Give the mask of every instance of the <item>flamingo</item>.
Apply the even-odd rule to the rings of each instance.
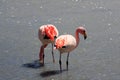
[[[53,25],[51,24],[46,24],[48,25],[43,25],[39,27],[38,33],[38,37],[42,44],[40,48],[39,56],[40,64],[43,65],[44,65],[44,55],[45,57],[44,52],[44,47],[45,49],[50,42],[52,45],[52,52],[53,64],[55,62],[53,50],[54,44],[55,39],[57,38],[59,33],[58,32],[57,28]]]
[[[62,66],[61,58],[61,54],[66,53],[68,53],[67,56],[66,65],[67,71],[68,69],[68,65],[69,53],[72,51],[78,46],[80,40],[79,37],[79,33],[83,35],[85,40],[87,38],[86,29],[83,27],[79,27],[76,29],[75,36],[74,38],[71,34],[70,36],[70,34],[64,35],[59,36],[55,41],[54,49],[58,49],[59,53],[60,51],[59,63],[60,67],[60,71],[62,71],[62,68],[61,64]]]

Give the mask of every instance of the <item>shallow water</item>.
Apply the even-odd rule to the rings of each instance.
[[[34,80],[71,80],[120,80],[120,68],[119,70],[120,64],[120,26],[119,28],[120,22],[120,1],[118,0],[65,0],[67,1],[61,0],[58,1],[54,0],[1,0],[0,3],[0,80]],[[81,35],[81,41],[79,46],[70,54],[69,67],[69,71],[65,71],[66,67],[65,63],[66,59],[66,54],[62,54],[63,72],[59,72],[59,66],[58,61],[59,57],[59,53],[58,51],[54,51],[55,55],[56,63],[52,63],[51,49],[51,45],[48,46],[45,50],[45,65],[44,67],[36,68],[30,68],[23,66],[24,64],[33,63],[38,59],[39,48],[41,44],[38,39],[37,35],[38,27],[44,24],[50,24],[48,23],[54,24],[58,29],[60,34],[64,34],[68,33],[74,35],[75,29],[79,26],[83,25],[87,30],[88,37],[87,40],[83,40],[83,38]]]

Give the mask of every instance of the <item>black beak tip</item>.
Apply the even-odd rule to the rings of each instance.
[[[87,36],[84,36],[84,40],[88,39],[87,38]]]

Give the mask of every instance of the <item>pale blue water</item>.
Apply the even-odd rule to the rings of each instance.
[[[120,21],[120,1],[118,0],[62,0],[8,0],[1,0],[0,3],[0,80],[120,80],[120,68],[119,70],[120,64]],[[88,37],[85,41],[81,35],[81,40],[80,45],[70,54],[69,67],[69,71],[65,71],[65,70],[61,73],[59,71],[59,65],[58,61],[59,57],[59,53],[58,51],[54,51],[55,55],[56,63],[52,63],[51,49],[51,45],[48,46],[45,50],[45,67],[37,68],[30,68],[23,66],[23,64],[32,63],[36,60],[38,60],[38,58],[39,48],[41,44],[38,39],[37,35],[38,27],[44,24],[50,24],[48,23],[54,24],[58,29],[60,34],[70,33],[70,34],[74,35],[75,30],[78,26],[83,25],[87,30]],[[62,57],[63,69],[67,69],[66,68],[66,63],[65,65],[66,58],[66,54],[63,54]]]

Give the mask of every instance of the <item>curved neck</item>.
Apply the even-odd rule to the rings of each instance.
[[[79,44],[80,39],[79,36],[79,32],[77,28],[75,33],[76,43],[76,48]]]

